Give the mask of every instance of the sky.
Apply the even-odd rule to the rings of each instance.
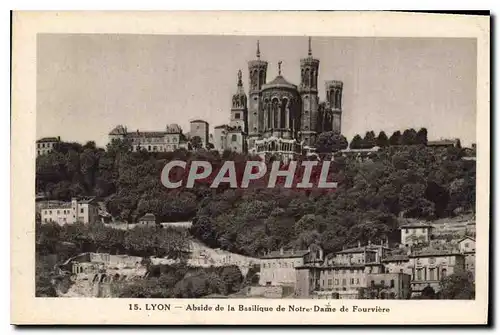
[[[37,137],[60,136],[62,140],[79,142],[94,141],[101,147],[108,143],[108,133],[117,125],[126,125],[129,131],[163,131],[167,124],[177,123],[188,133],[190,120],[203,119],[209,122],[211,128],[229,122],[232,94],[236,93],[237,71],[242,70],[244,87],[248,95],[248,61],[256,58],[256,42],[260,41],[261,60],[268,61],[267,81],[274,79],[278,73],[278,62],[282,60],[282,75],[289,81],[298,85],[300,78],[300,59],[307,57],[308,38],[304,36],[297,37],[144,35],[107,34],[39,34],[37,41]],[[325,98],[325,80],[343,80],[343,101],[342,132],[350,141],[355,134],[363,135],[368,131],[385,131],[389,137],[396,130],[428,128],[428,139],[459,138],[464,146],[475,142],[476,130],[476,39],[454,38],[404,38],[316,37],[312,36],[312,53],[320,62],[318,83],[320,100]]]

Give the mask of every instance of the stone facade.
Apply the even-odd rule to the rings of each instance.
[[[182,131],[181,127],[176,124],[170,124],[172,125],[167,125],[164,131],[141,131],[137,130],[134,132],[129,132],[126,127],[120,125],[115,127],[108,135],[110,143],[114,140],[127,140],[131,146],[133,151],[135,152],[143,150],[150,152],[170,152],[182,148],[188,148],[186,139]]]
[[[45,137],[47,138],[43,138],[36,141],[36,148],[37,156],[39,156],[47,154],[53,151],[54,147],[60,142],[60,137]]]
[[[399,227],[401,234],[401,245],[408,247],[417,244],[428,244],[431,238],[431,234],[432,226],[425,223],[407,223],[409,224],[404,224]]]
[[[341,132],[342,98],[343,83],[336,80],[330,80],[325,83],[326,101],[320,103],[318,95],[319,60],[312,56],[311,40],[309,38],[309,47],[308,56],[300,60],[301,81],[298,86],[287,81],[282,74],[281,67],[282,61],[278,62],[278,77],[267,83],[268,62],[261,59],[260,48],[257,42],[257,48],[256,59],[248,62],[249,76],[249,89],[248,100],[243,87],[240,70],[238,74],[238,81],[236,93],[232,97],[231,119],[230,126],[235,129],[241,130],[241,135],[247,147],[243,149],[264,157],[269,154],[292,158],[306,151],[313,151],[317,136],[320,132],[329,131]],[[219,140],[220,134],[216,128],[216,148],[221,151],[226,149],[235,150],[224,140]]]
[[[196,136],[200,138],[202,143],[202,147],[205,148],[209,142],[209,123],[203,120],[194,120],[190,122],[190,129],[189,136],[191,139]]]
[[[89,199],[81,199],[73,198],[71,202],[65,202],[57,204],[49,204],[40,210],[41,218],[41,223],[47,223],[54,222],[60,225],[71,224],[79,222],[86,224],[96,223],[99,219],[98,206],[96,202],[93,198]]]

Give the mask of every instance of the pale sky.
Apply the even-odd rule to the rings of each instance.
[[[37,51],[37,137],[60,136],[62,140],[84,142],[92,140],[102,147],[108,142],[108,132],[118,124],[126,125],[130,131],[163,130],[167,124],[177,123],[188,133],[190,119],[204,119],[210,123],[211,133],[214,126],[229,122],[232,94],[236,91],[237,73],[240,68],[243,72],[243,84],[248,95],[248,61],[255,59],[256,41],[260,40],[261,59],[268,61],[267,82],[275,79],[278,61],[282,61],[282,75],[289,81],[298,85],[300,77],[300,58],[307,57],[308,37],[207,36],[64,34],[39,34]],[[318,85],[321,101],[325,97],[324,81],[333,79],[344,81],[343,98],[342,132],[350,141],[357,132],[363,136],[365,132],[385,130],[389,137],[394,130],[427,127],[430,139],[458,137],[465,146],[476,141],[476,39],[428,38],[404,38],[312,37],[312,55],[320,60]]]

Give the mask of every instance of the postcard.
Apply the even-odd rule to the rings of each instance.
[[[12,68],[11,323],[19,325],[66,324],[135,325],[214,324],[218,325],[483,324],[488,322],[490,138],[489,16],[372,12],[29,12],[13,13]]]

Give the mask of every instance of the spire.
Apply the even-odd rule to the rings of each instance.
[[[312,55],[311,39],[311,37],[309,37],[308,42],[308,56],[311,57]]]
[[[260,59],[260,43],[258,39],[257,42],[257,49],[256,53],[257,59]]]
[[[281,76],[281,67],[282,61],[279,61],[278,64],[278,75]]]
[[[238,85],[239,87],[243,85],[242,82],[242,73],[241,68],[238,72]]]

